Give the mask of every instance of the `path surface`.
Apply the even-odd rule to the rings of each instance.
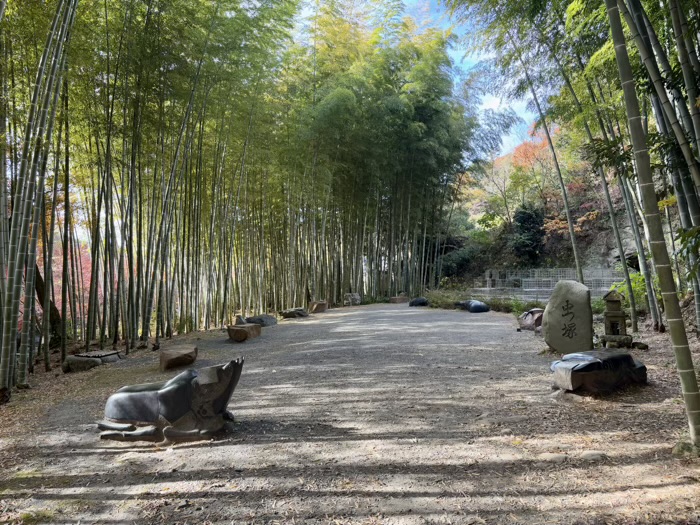
[[[93,421],[100,418],[106,397],[122,384],[159,380],[173,375],[158,373],[156,354],[145,351],[117,364],[54,379],[30,393],[21,393],[1,417],[7,423],[28,412],[35,432],[24,438],[0,433],[7,463],[14,465],[0,474],[0,521],[23,517],[49,523],[236,523],[478,524],[483,523],[678,523],[700,518],[700,464],[671,458],[670,448],[684,429],[683,414],[668,357],[658,357],[650,367],[651,385],[605,399],[553,398],[548,375],[549,356],[538,355],[544,343],[531,333],[517,333],[513,315],[408,308],[402,304],[339,309],[263,329],[263,337],[238,345],[230,344],[220,330],[189,337],[200,347],[199,367],[245,355],[243,375],[229,407],[237,417],[236,433],[224,440],[177,445],[169,448],[98,441]]]

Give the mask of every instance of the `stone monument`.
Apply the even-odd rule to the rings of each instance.
[[[549,347],[558,352],[564,354],[589,351],[593,349],[593,326],[590,291],[587,287],[577,281],[567,280],[561,280],[556,285],[544,312],[542,322],[542,329],[545,341]]]

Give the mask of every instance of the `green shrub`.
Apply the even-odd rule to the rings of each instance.
[[[454,289],[439,289],[439,290],[426,291],[425,297],[428,299],[430,307],[446,309],[455,309],[455,303],[466,299],[469,295],[467,291]]]
[[[592,299],[591,304],[593,314],[602,314],[605,310],[605,302],[602,298]]]
[[[637,312],[643,314],[647,314],[647,305],[646,282],[642,273],[637,272],[631,273],[630,278],[635,300]],[[630,307],[628,293],[627,282],[623,281],[612,284],[611,289],[616,291],[624,296],[623,306],[627,309]],[[660,287],[658,277],[653,277],[653,286],[656,293],[657,297],[661,297]]]

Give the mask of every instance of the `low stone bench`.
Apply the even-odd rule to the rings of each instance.
[[[261,327],[259,324],[249,323],[238,325],[232,325],[227,327],[229,338],[235,342],[243,342],[249,339],[255,338],[261,335]]]
[[[326,312],[328,308],[328,303],[325,301],[318,301],[310,303],[309,308],[310,313],[314,314]]]
[[[100,365],[118,361],[122,358],[119,352],[115,350],[106,350],[104,351],[98,351],[88,352],[67,356],[66,360],[62,363],[62,369],[64,373],[77,372],[85,371]]]
[[[174,346],[160,351],[160,370],[165,371],[170,369],[189,365],[194,363],[198,355],[198,348],[184,345]]]
[[[400,296],[391,297],[389,300],[389,303],[394,304],[404,303],[408,303],[410,301],[409,300],[408,296],[404,296],[400,295]]]

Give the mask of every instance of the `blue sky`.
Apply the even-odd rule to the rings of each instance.
[[[481,105],[482,109],[502,109],[510,107],[523,118],[524,124],[513,130],[508,136],[504,137],[502,153],[507,153],[511,151],[519,144],[528,138],[528,130],[535,119],[534,114],[527,111],[527,100],[504,100],[495,93],[484,96]],[[444,29],[454,26],[453,28],[457,34],[464,34],[465,29],[454,23],[444,7],[434,0],[403,0],[406,7],[406,14],[412,17],[422,24],[440,27]],[[457,45],[451,52],[452,58],[461,69],[466,70],[479,61],[480,57],[471,53],[465,47]]]

